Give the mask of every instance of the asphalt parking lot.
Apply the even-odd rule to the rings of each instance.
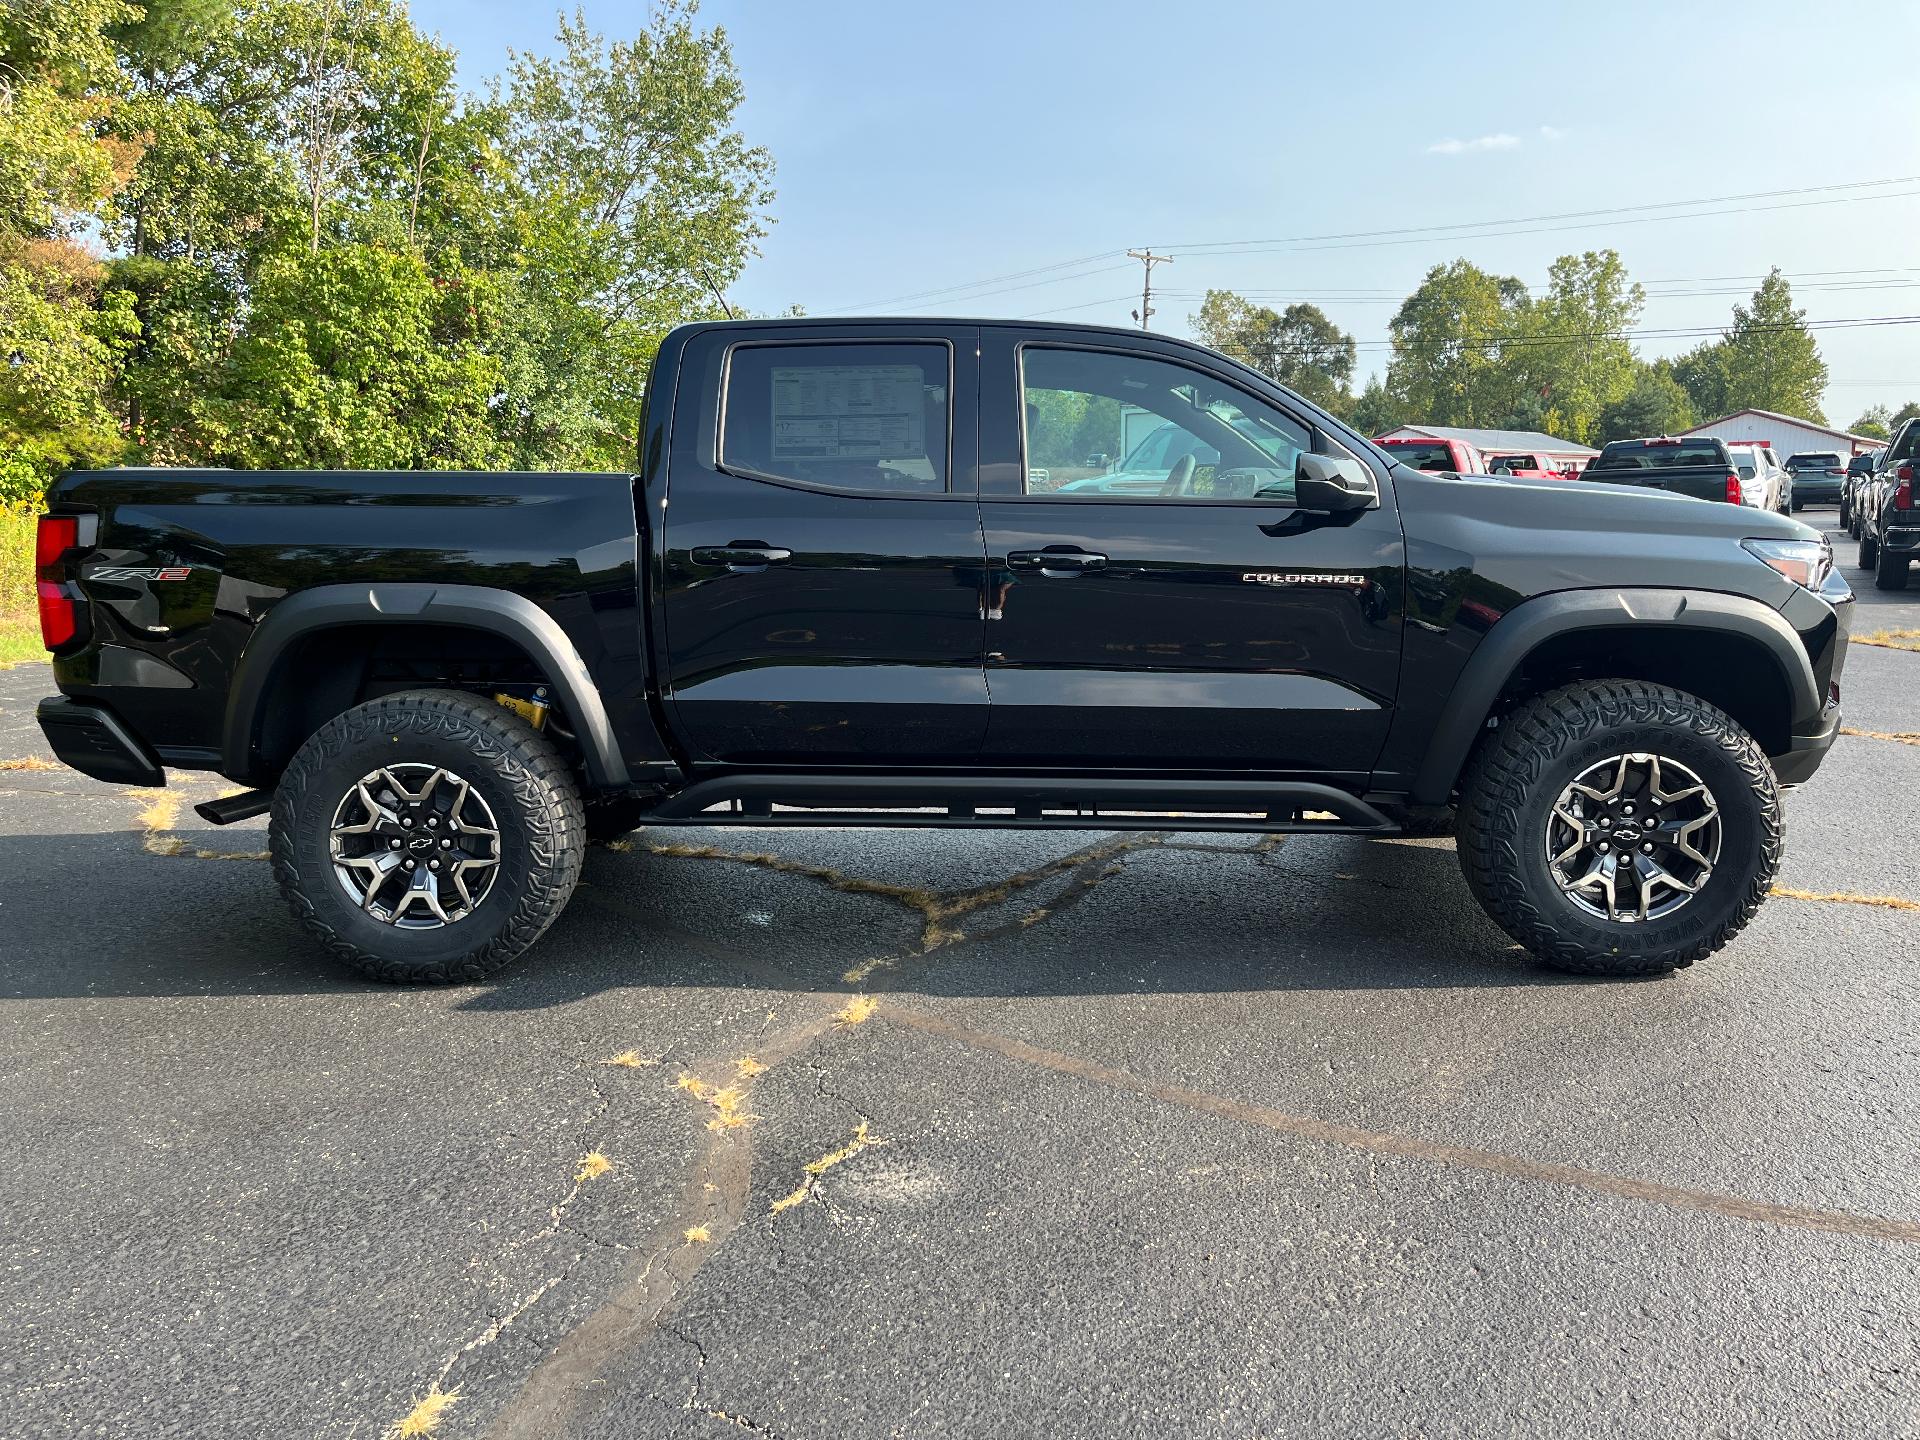
[[[220,793],[210,777],[129,793],[50,768],[30,712],[51,681],[38,664],[0,674],[0,1258],[0,1434],[381,1437],[409,1416],[438,1436],[1066,1436],[1909,1435],[1920,1425],[1920,650],[1856,644],[1844,675],[1850,733],[1790,806],[1785,891],[1727,951],[1664,981],[1596,984],[1538,969],[1478,912],[1445,842],[1181,835],[648,831],[593,855],[568,914],[533,953],[487,986],[418,992],[362,984],[298,934],[260,860],[262,822],[215,831],[181,805]],[[1838,544],[1861,599],[1854,634],[1920,628],[1920,600],[1875,593]]]

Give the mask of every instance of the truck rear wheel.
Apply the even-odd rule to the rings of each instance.
[[[575,779],[551,743],[516,714],[464,692],[428,690],[392,695],[349,710],[321,727],[294,756],[276,791],[269,828],[275,880],[303,926],[336,956],[371,978],[385,982],[446,984],[484,979],[530,947],[562,911],[578,879],[586,843],[582,805]]]
[[[1784,818],[1772,766],[1750,736],[1719,709],[1673,688],[1613,679],[1570,686],[1535,698],[1507,718],[1477,753],[1463,787],[1458,851],[1469,886],[1491,918],[1524,947],[1556,969],[1588,975],[1648,976],[1684,967],[1722,947],[1749,922],[1771,885],[1784,845]]]
[[[1878,547],[1875,564],[1875,587],[1881,590],[1905,590],[1908,581],[1909,554],[1905,552],[1891,552],[1883,544]]]
[[[1870,528],[1870,522],[1863,520],[1859,541],[1857,560],[1858,567],[1865,570],[1876,570],[1878,555],[1878,544]]]

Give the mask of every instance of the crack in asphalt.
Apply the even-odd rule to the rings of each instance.
[[[1101,1062],[1048,1049],[889,1001],[880,1007],[880,1017],[895,1024],[1006,1058],[1197,1112],[1343,1148],[1496,1174],[1505,1178],[1554,1184],[1780,1228],[1808,1229],[1851,1237],[1920,1245],[1920,1221],[1778,1204],[1511,1155],[1506,1153],[1339,1124],[1136,1075]]]
[[[568,1331],[501,1409],[486,1434],[492,1440],[547,1440],[611,1398],[593,1388],[605,1366],[655,1333],[695,1275],[744,1219],[752,1178],[752,1127],[711,1125],[675,1207],[598,1308]],[[745,863],[818,881],[835,890],[890,898],[921,914],[973,901],[954,913],[970,913],[1053,875],[1069,874],[1068,890],[1048,911],[1055,915],[1121,869],[1116,858],[1159,841],[1152,835],[1100,842],[1000,882],[945,897],[912,887],[862,881],[839,871],[778,857],[690,846],[628,846],[671,857]],[[717,1087],[699,1077],[734,1069],[737,1109],[751,1093],[753,1082],[808,1051],[821,1037],[864,1021],[873,1002],[863,995],[845,1002],[843,992],[812,991],[803,996],[818,1007],[812,1016],[759,1039],[754,1054],[759,1069],[741,1078],[737,1054],[712,1055],[687,1066],[688,1090],[709,1105]],[[790,974],[756,956],[723,950],[724,959],[773,985],[789,985]],[[1018,921],[957,937],[936,949],[983,940],[1021,928]],[[595,888],[589,900],[619,913],[632,913],[632,906],[604,888]],[[707,1231],[709,1242],[689,1246],[684,1235],[695,1226]],[[752,1430],[760,1428],[746,1418],[711,1410],[707,1412]],[[933,952],[914,946],[900,960],[921,959]],[[895,967],[882,978],[896,984],[907,977]],[[870,1136],[840,1159],[877,1143]],[[863,1002],[856,1019],[841,1020]],[[716,949],[689,935],[703,951]],[[829,1011],[838,1000],[848,1008]]]

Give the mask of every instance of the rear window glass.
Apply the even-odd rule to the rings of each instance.
[[[1589,470],[1610,469],[1661,469],[1685,466],[1723,465],[1724,459],[1719,442],[1709,441],[1679,441],[1670,443],[1646,444],[1639,442],[1617,442],[1608,445],[1590,466]]]
[[[1790,456],[1786,462],[1786,469],[1793,470],[1807,468],[1838,468],[1842,464],[1841,457],[1836,453],[1803,453]]]
[[[1456,468],[1452,454],[1446,445],[1432,442],[1386,442],[1383,447],[1397,461],[1414,469],[1430,471],[1452,471]]]
[[[723,468],[752,476],[838,490],[866,492],[937,493],[946,490],[950,417],[948,349],[935,343],[853,343],[801,345],[741,345],[731,352],[724,392],[719,461]]]

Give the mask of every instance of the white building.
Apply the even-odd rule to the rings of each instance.
[[[1730,443],[1741,442],[1769,446],[1783,464],[1792,454],[1806,452],[1836,452],[1846,457],[1882,448],[1887,442],[1821,425],[1775,412],[1756,409],[1745,409],[1695,427],[1682,433],[1719,439]]]

